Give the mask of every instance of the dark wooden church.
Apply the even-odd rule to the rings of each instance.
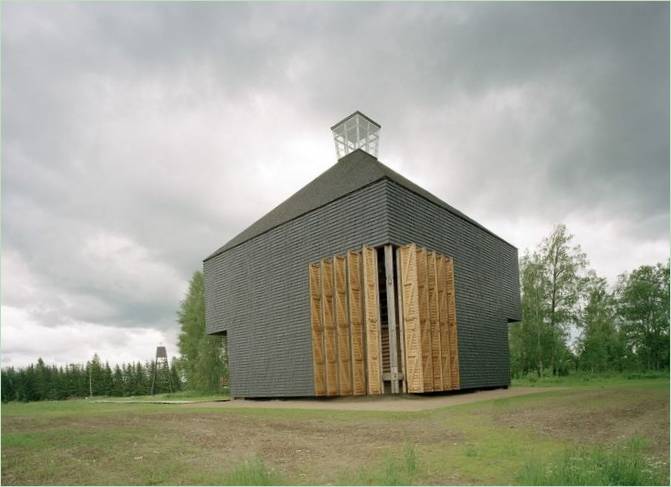
[[[227,335],[231,395],[235,397],[281,397],[413,393],[508,386],[510,380],[509,367],[508,323],[521,320],[517,249],[459,211],[378,161],[379,125],[358,111],[332,127],[339,160],[329,169],[204,260],[207,332]]]

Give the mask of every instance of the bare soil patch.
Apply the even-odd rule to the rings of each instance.
[[[219,451],[224,458],[233,456],[243,459],[258,454],[272,464],[281,467],[283,471],[298,475],[309,475],[311,479],[319,479],[322,473],[360,468],[371,463],[385,450],[397,449],[405,443],[428,445],[459,441],[461,437],[458,433],[451,431],[437,421],[431,425],[410,420],[396,421],[392,424],[368,420],[340,422],[328,422],[318,419],[304,419],[286,420],[239,416],[200,415],[185,423],[180,415],[175,415],[174,420],[162,421],[162,428],[183,436],[185,440],[211,451]]]
[[[158,413],[146,415],[53,418],[47,429],[103,433],[110,430],[131,432],[128,438],[115,446],[119,449],[115,454],[101,447],[78,446],[73,450],[64,445],[60,451],[63,455],[95,461],[103,468],[104,458],[137,463],[152,461],[168,449],[179,461],[188,463],[190,468],[207,472],[215,472],[257,456],[263,458],[266,463],[298,481],[309,478],[311,483],[325,483],[332,479],[332,473],[354,471],[374,464],[386,453],[398,450],[406,444],[442,447],[462,441],[461,433],[451,430],[442,422],[430,419],[419,422],[411,419],[378,420],[374,418],[350,419],[346,421],[332,421],[315,418],[294,417],[290,418],[267,418],[250,415],[215,414],[202,411],[191,414],[175,413]],[[26,432],[32,429],[23,418],[3,418],[4,432],[21,431]],[[4,480],[11,483],[14,479],[3,472]]]
[[[573,393],[545,404],[543,408],[536,405],[525,407],[517,407],[494,414],[493,420],[497,423],[509,426],[529,428],[542,435],[593,444],[612,444],[636,436],[648,438],[650,451],[669,461],[669,398],[652,391],[638,390],[633,394],[627,390],[587,390]],[[576,409],[576,403],[582,406]]]

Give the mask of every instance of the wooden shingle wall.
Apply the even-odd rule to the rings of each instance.
[[[453,258],[456,317],[458,322],[459,378],[460,389],[466,389],[507,386],[510,382],[510,358],[508,346],[509,322],[521,320],[519,292],[519,278],[516,249],[467,221],[391,181],[388,186],[388,202],[390,210],[390,242],[395,245],[404,245],[410,242]]]

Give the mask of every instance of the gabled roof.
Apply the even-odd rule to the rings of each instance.
[[[205,259],[208,260],[220,254],[278,226],[382,179],[387,179],[425,198],[484,230],[506,243],[505,241],[459,211],[381,163],[374,157],[364,151],[359,149],[340,159],[337,163],[243,231]]]

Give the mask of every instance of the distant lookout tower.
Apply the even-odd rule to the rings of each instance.
[[[173,387],[171,374],[166,347],[161,345],[156,348],[156,354],[153,366],[153,374],[151,389],[151,393],[153,396],[156,392],[157,386],[164,393],[166,389],[170,392],[173,392]]]
[[[158,359],[163,358],[167,360],[167,354],[166,347],[164,346],[158,346],[156,350],[156,359]]]
[[[359,111],[357,111],[331,127],[334,139],[337,156],[339,159],[360,148],[377,159],[378,154],[380,125]]]

